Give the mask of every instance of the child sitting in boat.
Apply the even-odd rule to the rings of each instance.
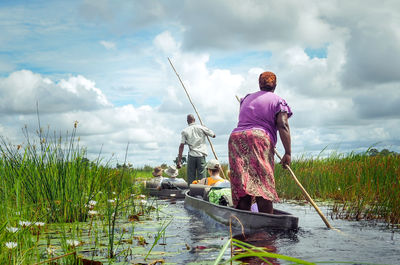
[[[180,178],[177,178],[178,174],[179,174],[178,169],[174,166],[169,166],[164,172],[165,174],[169,176],[169,178],[163,178],[162,182],[161,183],[161,188],[164,189],[184,189],[188,188],[188,184],[187,183],[184,179]]]
[[[209,176],[208,178],[204,178],[200,180],[196,180],[191,183],[194,184],[201,184],[216,187],[230,187],[230,183],[229,181],[224,179],[219,176],[220,170],[220,164],[217,159],[212,159],[207,162],[206,166]]]

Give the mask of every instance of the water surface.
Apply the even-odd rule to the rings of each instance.
[[[332,226],[340,230],[340,232],[328,229],[312,206],[283,203],[278,203],[274,207],[291,213],[299,218],[299,230],[295,232],[271,231],[260,231],[256,233],[246,235],[246,241],[258,246],[266,246],[276,253],[290,256],[312,262],[332,262],[337,265],[341,262],[349,262],[353,264],[369,263],[380,264],[400,264],[400,230],[388,229],[385,225],[364,221],[360,222],[328,219]],[[167,228],[162,244],[155,246],[154,253],[165,259],[167,263],[186,264],[212,264],[218,255],[223,245],[229,237],[229,228],[203,216],[199,216],[196,212],[185,210],[183,201],[178,201],[171,203],[167,201],[158,201],[163,212],[159,214],[160,218],[170,215],[173,220]],[[287,261],[274,261],[275,264],[289,264]],[[320,207],[323,213],[327,215],[327,208]],[[223,257],[228,258],[230,254],[228,250]]]

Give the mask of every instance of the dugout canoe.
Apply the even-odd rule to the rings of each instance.
[[[179,199],[184,199],[185,197],[185,191],[186,193],[187,189],[177,190],[179,189],[162,189],[160,190],[152,188],[147,188],[148,192],[149,190],[149,195],[163,199],[174,199],[172,198]]]
[[[261,213],[236,209],[232,207],[219,205],[204,200],[199,196],[192,196],[189,189],[185,194],[184,206],[186,209],[198,212],[202,215],[206,215],[219,222],[225,225],[229,225],[230,220],[232,216],[237,218],[232,218],[232,226],[234,227],[241,228],[241,225],[236,220],[238,217],[245,230],[275,229],[290,230],[296,230],[298,227],[298,218],[287,212],[275,209],[273,214]]]
[[[153,196],[158,197],[164,199],[169,198],[184,199],[185,197],[185,191],[189,188],[186,182],[184,183],[168,183],[171,185],[167,185],[161,184],[165,188],[158,189],[159,185],[160,185],[159,182],[155,182],[151,180],[149,181],[145,181],[145,186],[148,191],[150,196]]]

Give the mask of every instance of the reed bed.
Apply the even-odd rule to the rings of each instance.
[[[84,206],[95,197],[98,192],[104,188],[107,183],[112,183],[112,179],[119,173],[106,165],[100,165],[100,161],[90,162],[85,158],[86,150],[79,147],[79,143],[75,137],[76,129],[75,127],[71,135],[67,135],[65,140],[59,137],[40,136],[39,142],[31,142],[26,129],[27,141],[26,146],[14,146],[2,138],[0,149],[1,154],[0,165],[1,186],[0,199],[7,204],[3,210],[6,215],[12,215],[16,209],[23,215],[46,222],[62,222],[85,221],[87,217],[87,210]]]
[[[301,158],[293,161],[291,167],[299,180],[312,198],[333,202],[332,211],[332,216],[340,218],[357,220],[366,219],[382,220],[390,224],[400,224],[400,155],[396,154],[370,156],[367,152],[364,154],[333,154],[325,158],[311,158],[307,159]],[[287,171],[282,169],[281,165],[276,165],[275,169],[276,179],[276,186],[281,198],[298,200],[303,199],[303,195]]]
[[[115,247],[115,233],[116,217],[122,214],[129,216],[136,220],[138,216],[145,215],[154,207],[148,205],[142,194],[144,188],[142,184],[136,180],[136,171],[129,166],[114,168],[110,166],[108,161],[103,161],[99,158],[90,162],[86,157],[86,149],[80,147],[75,124],[72,132],[62,137],[39,130],[35,136],[29,135],[28,129],[24,127],[24,133],[26,137],[24,145],[13,145],[4,138],[0,138],[0,212],[0,264],[40,264],[46,260],[57,259],[57,264],[79,264],[78,247],[91,241],[93,237],[105,231],[108,243],[105,258],[112,260],[118,251]],[[52,239],[54,235],[48,231],[49,227],[59,235],[56,240]],[[99,243],[96,238],[91,244],[95,251]],[[84,230],[87,238],[78,240],[82,234]]]

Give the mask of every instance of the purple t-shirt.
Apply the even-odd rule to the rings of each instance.
[[[259,91],[251,94],[248,94],[245,98],[241,100],[238,126],[232,131],[236,132],[254,129],[260,129],[266,132],[270,136],[273,146],[276,146],[277,138],[276,117],[279,112],[284,112],[288,113],[288,117],[292,116],[292,112],[286,101],[277,95],[272,92],[263,91]]]

